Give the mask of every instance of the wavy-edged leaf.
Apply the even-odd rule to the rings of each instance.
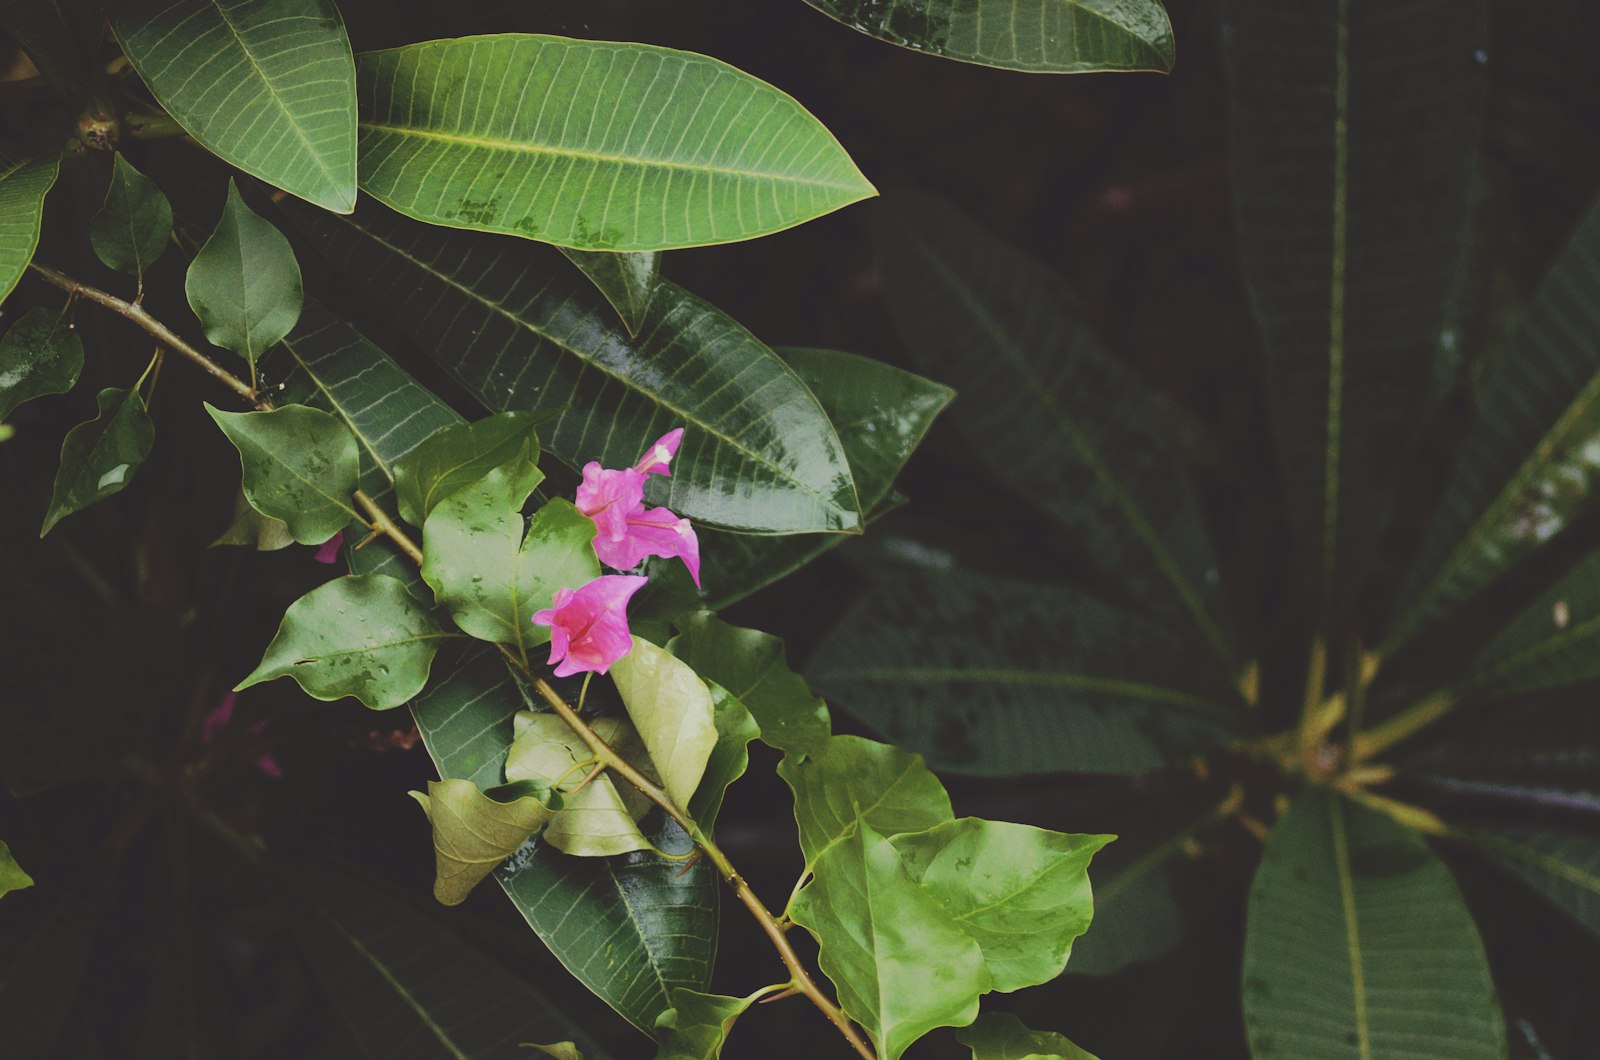
[[[61,519],[125,489],[143,463],[155,441],[155,428],[138,391],[107,388],[97,395],[98,416],[73,428],[65,436],[52,496],[39,536],[44,537]]]
[[[649,808],[649,802],[625,782],[603,774],[584,784],[595,763],[593,752],[557,715],[520,711],[514,718],[514,738],[505,761],[505,775],[510,782],[533,781],[558,787],[564,803],[541,837],[542,841],[569,855],[580,857],[606,857],[651,849],[637,822]],[[592,723],[596,733],[629,762],[648,776],[655,776],[637,730],[623,718],[601,718]]]
[[[1131,595],[1164,614],[1185,614],[1231,669],[1231,651],[1218,621],[1217,573],[1208,536],[1187,474],[1165,435],[1152,396],[1129,368],[1107,353],[1071,311],[1072,299],[1060,277],[998,239],[939,199],[911,195],[885,201],[876,239],[885,296],[894,324],[922,368],[963,394],[952,414],[977,451],[998,474],[1063,522],[1085,555]]]
[[[332,0],[128,0],[114,8],[113,27],[127,57],[164,110],[205,148],[243,171],[328,210],[348,214],[356,201],[356,87],[354,63],[343,22]]]
[[[719,685],[707,682],[713,700],[717,742],[707,763],[703,778],[686,808],[690,816],[708,835],[713,834],[714,826],[728,788],[746,772],[749,763],[748,744],[761,736],[759,727],[743,704]]]
[[[650,1033],[658,1016],[671,1007],[670,992],[677,987],[703,991],[708,986],[717,940],[718,879],[703,859],[687,865],[646,852],[610,858],[574,858],[536,841],[497,870],[495,877],[533,929],[574,976],[641,1030]],[[499,784],[513,733],[512,716],[526,705],[505,664],[485,646],[435,683],[411,705],[423,739],[442,776],[466,778],[486,787]],[[692,844],[676,825],[664,820],[647,828],[647,836],[656,848],[675,854],[687,853]],[[609,940],[605,948],[594,945],[597,937]]]
[[[1486,45],[1484,4],[1444,0],[1330,0],[1294,14],[1271,0],[1230,0],[1225,16],[1232,119],[1232,173],[1244,271],[1263,336],[1268,391],[1306,583],[1326,616],[1345,605],[1358,587],[1388,515],[1401,453],[1427,400],[1452,274],[1468,215],[1468,195],[1479,143],[1477,108],[1484,78],[1472,55]]]
[[[360,55],[357,65],[361,103],[360,183],[363,190],[400,212],[430,223],[517,235],[586,250],[646,251],[738,241],[788,228],[875,194],[836,139],[792,97],[713,58],[644,44],[577,40],[533,34],[502,34],[434,41]]]
[[[1402,604],[1386,641],[1392,651],[1516,565],[1592,504],[1600,451],[1593,441],[1600,428],[1600,231],[1600,203],[1591,208],[1541,286],[1509,349],[1497,360],[1483,386],[1484,402],[1478,419],[1465,438],[1453,475],[1401,596]]]
[[[394,466],[393,473],[399,511],[410,524],[421,527],[438,502],[506,464],[515,462],[518,466],[513,476],[516,481],[530,480],[530,489],[543,477],[533,475],[540,455],[535,431],[542,418],[530,413],[508,411],[477,421],[449,426],[428,437],[415,451]]]
[[[692,668],[660,647],[635,637],[630,651],[613,664],[609,672],[666,791],[678,806],[687,806],[697,790],[718,740],[711,692]]]
[[[34,886],[33,878],[18,864],[9,847],[4,841],[0,841],[0,896],[16,891]]]
[[[560,806],[560,798],[550,786],[522,780],[484,791],[467,780],[429,781],[427,793],[409,792],[424,810],[431,827],[436,861],[434,895],[442,905],[459,905],[477,884],[548,822]]]
[[[1450,1057],[1454,1060],[1504,1060],[1506,1035],[1485,954],[1475,924],[1448,870],[1421,839],[1387,817],[1310,788],[1300,793],[1273,829],[1250,892],[1243,979],[1245,1023],[1255,1060],[1277,1057],[1312,1060],[1376,1057]]]
[[[972,1049],[974,1060],[1097,1060],[1094,1056],[1058,1033],[1034,1031],[1027,1027],[1015,1016],[1008,1013],[983,1013],[971,1026],[956,1031],[956,1040]]]
[[[574,468],[596,459],[606,466],[625,467],[667,430],[687,428],[670,477],[651,476],[648,500],[696,520],[761,533],[855,531],[860,525],[858,500],[845,453],[826,415],[792,370],[741,326],[705,302],[665,281],[658,285],[637,338],[630,338],[599,294],[550,247],[414,225],[393,214],[366,209],[350,221],[295,207],[290,214],[354,280],[365,285],[463,386],[491,410],[562,410],[540,437],[546,449]]]
[[[256,511],[286,523],[297,542],[317,546],[341,530],[351,518],[359,518],[350,499],[358,484],[359,460],[356,438],[336,416],[307,406],[284,406],[268,412],[227,413],[205,404],[206,410],[241,454],[244,493]]]
[[[832,736],[822,750],[804,759],[787,756],[777,770],[793,791],[800,845],[809,866],[865,823],[887,838],[903,832],[919,832],[954,819],[948,794],[920,757],[889,745],[853,736]]]
[[[1002,775],[1064,771],[1138,773],[1187,759],[1225,740],[1237,725],[1235,712],[1190,691],[1181,642],[1164,628],[1112,608],[1074,590],[1028,581],[1001,579],[957,571],[882,579],[839,623],[813,656],[807,675],[830,700],[856,714],[894,742],[925,754],[936,767],[959,772]]]
[[[210,342],[241,355],[254,373],[256,360],[295,326],[303,307],[304,296],[300,268],[287,238],[271,223],[253,211],[240,197],[236,183],[230,178],[226,203],[215,229],[189,265],[184,286],[187,297]]]
[[[17,146],[0,143],[0,303],[8,297],[31,261],[38,244],[45,197],[56,180],[61,155],[33,156]]]
[[[1511,622],[1506,629],[1489,642],[1474,661],[1458,689],[1494,695],[1536,691],[1576,683],[1600,675],[1600,553],[1596,553],[1567,573],[1538,601]]]
[[[146,268],[159,257],[172,234],[173,216],[170,204],[155,182],[135,168],[119,151],[114,157],[113,170],[103,206],[91,219],[89,232],[92,247],[100,260],[110,268],[137,276],[141,289]]]
[[[701,993],[680,988],[673,992],[673,1008],[662,1015],[656,1025],[662,1042],[655,1060],[716,1060],[720,1057],[734,1023],[756,1000],[757,995],[741,998]]]
[[[636,334],[653,295],[659,276],[661,256],[659,252],[620,252],[578,250],[562,247],[563,254],[587,275],[616,311],[630,334]]]
[[[1503,827],[1494,829],[1474,829],[1463,832],[1463,837],[1480,846],[1595,935],[1600,936],[1600,840],[1578,834]]]
[[[83,348],[81,340],[62,313],[42,307],[33,307],[12,323],[0,341],[0,422],[19,406],[39,396],[66,393],[76,384],[83,365]]]
[[[1175,59],[1174,35],[1165,11],[1157,0],[806,0],[811,6],[853,29],[889,43],[941,57],[1005,69],[1037,73],[1075,73],[1105,71],[1169,71]]]

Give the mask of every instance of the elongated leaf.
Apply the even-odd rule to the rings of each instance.
[[[678,806],[688,806],[697,789],[718,739],[711,692],[690,667],[658,646],[634,637],[632,649],[611,667],[610,674],[666,789]]]
[[[662,1015],[657,1025],[661,1035],[661,1046],[655,1060],[715,1060],[720,1057],[735,1020],[754,1003],[755,997],[739,998],[701,993],[680,988],[673,992],[673,1008]]]
[[[630,334],[636,334],[651,300],[658,281],[661,255],[657,252],[639,252],[623,253],[577,250],[562,247],[563,254],[585,273],[616,310]]]
[[[1250,893],[1244,969],[1244,1014],[1253,1056],[1305,1059],[1447,1055],[1462,1060],[1506,1057],[1505,1031],[1483,948],[1474,923],[1446,867],[1419,837],[1385,817],[1309,788],[1300,794],[1273,830]]]
[[[144,271],[160,256],[172,234],[173,217],[170,203],[154,182],[136,169],[121,153],[117,152],[105,202],[90,222],[90,240],[96,254],[107,267],[139,277],[141,288]]]
[[[422,806],[432,828],[436,865],[434,895],[443,905],[457,905],[502,862],[548,822],[561,804],[553,789],[530,782],[518,782],[484,791],[465,779],[430,782],[427,793],[410,792]]]
[[[748,767],[748,744],[760,736],[760,730],[749,712],[742,703],[719,685],[707,682],[714,704],[717,742],[707,763],[704,776],[687,807],[690,816],[708,835],[712,833],[728,787],[743,775]]]
[[[32,157],[16,146],[0,143],[0,303],[10,295],[32,258],[39,240],[44,198],[54,183],[59,169],[60,155]]]
[[[1485,647],[1469,669],[1460,687],[1474,692],[1496,694],[1527,692],[1573,684],[1600,675],[1600,577],[1600,552],[1568,572],[1546,595],[1517,618]]]
[[[897,1060],[912,1042],[937,1026],[964,1026],[977,1016],[979,995],[989,989],[989,977],[980,948],[908,873],[895,847],[864,821],[815,860],[815,879],[798,894],[791,907],[791,918],[818,938],[820,966],[838,988],[841,1008],[870,1032],[885,1060]]]
[[[1538,890],[1592,933],[1600,936],[1600,842],[1592,837],[1522,828],[1502,828],[1491,830],[1470,830],[1464,836],[1480,846]]]
[[[537,464],[539,453],[535,429],[541,420],[532,413],[506,412],[473,423],[458,424],[439,431],[393,468],[400,515],[415,526],[422,526],[437,503],[495,469],[514,461],[534,468]],[[511,476],[521,482],[525,471]]]
[[[984,1013],[971,1026],[955,1032],[957,1040],[971,1048],[974,1060],[1097,1060],[1094,1056],[1074,1044],[1062,1035],[1052,1032],[1040,1032],[1029,1029],[1014,1015],[1003,1013]]]
[[[1600,206],[1592,206],[1531,304],[1510,349],[1496,362],[1481,391],[1486,395],[1479,419],[1465,439],[1455,471],[1402,594],[1402,606],[1387,640],[1391,651],[1519,563],[1591,505],[1600,455],[1590,443],[1600,428],[1600,307],[1593,295],[1600,287]]]
[[[1232,120],[1232,168],[1242,259],[1264,341],[1268,383],[1295,530],[1303,549],[1305,581],[1327,614],[1343,606],[1358,585],[1387,518],[1401,452],[1425,403],[1467,206],[1479,135],[1476,113],[1483,76],[1469,58],[1486,44],[1483,4],[1425,0],[1400,6],[1378,0],[1328,0],[1292,19],[1272,0],[1230,0],[1227,13]]]
[[[61,314],[41,306],[29,310],[13,323],[0,340],[0,420],[4,420],[20,405],[39,396],[66,393],[75,385],[83,365],[82,341]]]
[[[805,759],[786,757],[777,770],[793,791],[800,844],[808,865],[813,865],[821,856],[856,831],[859,823],[869,825],[880,835],[891,837],[903,832],[918,832],[954,819],[947,792],[918,755],[909,754],[895,747],[854,736],[832,736],[822,750]]]
[[[305,406],[285,406],[269,412],[227,413],[206,405],[206,409],[241,454],[244,494],[259,513],[286,522],[297,543],[320,545],[358,515],[350,498],[358,484],[358,447],[354,436],[336,416]]]
[[[435,224],[505,233],[586,250],[645,251],[737,241],[787,228],[875,194],[833,136],[789,96],[713,58],[641,44],[583,41],[529,34],[501,34],[435,41],[360,55],[357,72],[361,102],[360,183],[363,190],[400,212]]]
[[[584,784],[596,758],[578,736],[558,716],[521,711],[514,718],[514,739],[506,757],[505,776],[512,782],[533,781],[558,787],[564,803],[540,839],[569,855],[581,857],[608,857],[651,848],[636,822],[650,806],[634,789],[604,773]],[[594,731],[630,763],[650,776],[655,776],[636,729],[623,719],[603,718],[595,720]]]
[[[203,146],[233,166],[326,209],[348,214],[356,200],[356,97],[354,65],[343,23],[333,0],[130,0],[114,9],[113,27],[126,55],[164,110]]]
[[[311,696],[328,702],[352,695],[374,710],[402,705],[422,690],[441,640],[446,636],[428,612],[422,609],[400,581],[383,575],[372,574],[338,578],[308,593],[289,607],[278,632],[257,668],[235,687],[235,692],[283,676],[290,676]]]
[[[370,210],[349,221],[297,208],[291,214],[354,279],[365,284],[465,388],[492,410],[562,409],[541,438],[547,450],[574,468],[594,459],[609,467],[627,467],[666,430],[687,428],[670,477],[652,476],[649,500],[696,520],[758,532],[853,531],[861,525],[858,503],[843,449],[825,414],[791,370],[739,325],[712,307],[666,282],[659,285],[636,341],[628,337],[598,294],[551,249],[412,225],[393,215]]]
[[[1024,774],[1068,770],[1135,774],[1188,758],[1225,739],[1234,723],[1230,710],[1188,691],[1181,644],[1163,629],[1064,588],[951,571],[884,579],[849,612],[818,650],[807,673],[818,688],[898,744],[922,752],[939,768],[982,774]]]
[[[938,200],[910,195],[885,204],[878,231],[879,266],[892,319],[922,368],[962,392],[953,415],[978,452],[1003,477],[1061,521],[1087,556],[1129,593],[1165,614],[1186,614],[1223,660],[1232,656],[1218,621],[1215,562],[1190,482],[1165,436],[1151,396],[1130,370],[1108,354],[1070,312],[1071,298],[1060,279]]]
[[[0,896],[31,887],[35,884],[33,880],[18,864],[9,847],[4,841],[0,841]]]
[[[885,4],[867,0],[806,0],[811,6],[852,28],[889,43],[938,56],[1000,68],[1038,73],[1076,73],[1098,71],[1170,71],[1175,58],[1172,28],[1158,0],[890,0]]]
[[[294,327],[303,308],[302,276],[291,245],[277,228],[249,208],[240,197],[235,183],[230,179],[227,200],[218,225],[189,266],[185,284],[189,304],[200,321],[210,342],[238,353],[255,370],[255,361]]]
[[[98,418],[76,426],[64,438],[52,499],[39,536],[43,537],[63,518],[123,490],[132,479],[154,445],[155,430],[141,397],[136,391],[108,388],[97,394]]]

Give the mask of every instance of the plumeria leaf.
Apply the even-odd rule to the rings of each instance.
[[[980,946],[995,991],[1009,992],[1055,979],[1067,964],[1073,941],[1088,928],[1094,910],[1087,868],[1093,855],[1115,837],[1107,835],[1072,835],[1016,824],[961,817],[924,831],[897,835],[891,838],[910,877],[936,899],[949,915]]]
[[[1467,829],[1461,834],[1514,872],[1594,935],[1600,938],[1600,840],[1576,833],[1501,827],[1492,829]]]
[[[300,268],[288,240],[274,225],[251,210],[243,201],[234,182],[230,179],[227,200],[216,228],[189,266],[185,284],[188,300],[211,343],[239,354],[252,367],[265,351],[289,333],[299,319],[304,299]]]
[[[539,455],[536,427],[547,418],[528,412],[505,412],[475,422],[452,425],[432,434],[394,467],[394,480],[400,514],[410,524],[420,527],[439,502],[496,469],[514,465],[507,481],[519,483],[528,481],[529,492],[543,479],[536,471]]]
[[[285,522],[297,543],[319,545],[344,528],[351,519],[360,518],[350,499],[358,485],[358,449],[356,440],[343,422],[328,413],[305,406],[288,405],[268,412],[226,413],[206,404],[207,411],[240,452],[243,471],[243,491],[253,507],[262,514]]]
[[[658,1018],[657,1027],[661,1044],[655,1060],[717,1060],[721,1055],[734,1023],[755,1001],[756,997],[740,998],[710,994],[679,988],[673,991],[671,999],[673,1007]]]
[[[562,804],[559,796],[549,786],[533,781],[519,781],[484,791],[469,781],[457,779],[429,782],[427,793],[410,792],[423,808],[432,828],[436,865],[434,896],[440,903],[451,906],[461,904],[474,887],[543,827]]]
[[[652,848],[636,823],[648,809],[650,803],[632,787],[602,774],[584,786],[583,782],[595,763],[593,753],[557,715],[522,711],[514,717],[514,738],[506,759],[505,774],[508,782],[529,781],[555,785],[562,794],[562,807],[544,830],[541,839],[566,854],[582,857],[606,857]],[[632,725],[620,718],[601,718],[592,723],[596,733],[633,766],[653,776],[642,740]]]
[[[256,670],[235,686],[235,692],[283,676],[291,676],[310,696],[326,702],[353,695],[369,708],[386,709],[401,705],[424,688],[432,661],[445,634],[399,580],[379,574],[340,577],[311,591],[289,607],[277,633]]]
[[[661,255],[657,252],[615,252],[578,250],[562,247],[563,254],[587,275],[616,311],[631,335],[637,333],[658,283]]]
[[[97,395],[99,414],[95,419],[74,427],[64,438],[52,499],[39,536],[43,537],[63,518],[123,490],[147,457],[155,441],[155,428],[138,391],[107,388]]]
[[[853,736],[832,736],[822,750],[802,760],[788,755],[777,769],[793,791],[800,844],[809,865],[856,830],[859,821],[885,836],[925,830],[954,819],[949,797],[939,780],[928,770],[920,755],[910,754],[892,746]]]
[[[1097,1060],[1094,1056],[1058,1033],[1034,1031],[1027,1027],[1015,1016],[1008,1013],[983,1013],[971,1026],[955,1031],[956,1040],[972,1049],[974,1060]]]
[[[818,940],[820,966],[837,988],[842,1009],[871,1033],[884,1060],[897,1060],[911,1043],[935,1027],[967,1025],[978,1015],[978,997],[992,986],[981,948],[909,874],[894,845],[862,819],[812,862],[815,878],[794,898],[789,916]]]
[[[631,650],[611,667],[610,674],[668,794],[679,807],[687,806],[696,792],[718,739],[711,693],[695,671],[662,648],[636,637]]]
[[[44,200],[59,173],[60,155],[34,156],[13,145],[0,143],[0,303],[9,296],[32,259],[39,240]]]
[[[702,610],[678,619],[679,634],[668,643],[668,649],[706,679],[726,688],[749,711],[760,728],[762,741],[787,753],[799,755],[816,754],[826,747],[831,734],[829,714],[823,701],[811,693],[804,680],[788,668],[783,641],[760,631],[730,625]]]
[[[36,306],[29,310],[11,325],[0,340],[0,420],[7,418],[16,407],[39,396],[67,393],[76,383],[83,365],[83,346],[76,332],[59,312]]]
[[[5,841],[0,841],[0,897],[10,892],[34,886],[34,881],[18,864]]]
[[[1499,695],[1530,692],[1574,684],[1600,675],[1600,568],[1600,553],[1596,553],[1568,572],[1544,596],[1515,619],[1482,649],[1458,688],[1482,694]]]
[[[211,543],[211,547],[233,545],[250,547],[260,551],[276,551],[296,543],[285,522],[261,514],[252,507],[241,489],[236,495],[233,517],[228,527]]]
[[[142,278],[150,265],[160,256],[172,235],[173,215],[169,201],[153,181],[138,170],[120,152],[115,154],[112,174],[104,204],[91,220],[89,233],[93,249],[102,262],[110,268]]]
[[[748,744],[760,736],[759,728],[743,704],[719,685],[707,682],[714,706],[717,741],[708,761],[698,788],[686,807],[690,816],[707,834],[711,834],[724,799],[727,788],[744,774],[748,766]]]

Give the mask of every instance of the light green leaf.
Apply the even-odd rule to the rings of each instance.
[[[1537,691],[1585,681],[1600,674],[1600,553],[1596,553],[1568,572],[1542,598],[1517,617],[1482,649],[1457,687],[1457,692],[1499,695]]]
[[[864,820],[814,861],[815,879],[797,895],[790,909],[791,919],[815,936],[820,946],[819,965],[838,989],[842,1009],[870,1032],[884,1060],[897,1060],[910,1044],[935,1027],[968,1025],[978,1013],[978,996],[991,988],[981,949],[910,875],[893,845]]]
[[[503,34],[426,42],[359,56],[361,189],[404,214],[434,224],[519,235],[567,247],[611,251],[645,251],[731,242],[786,229],[876,193],[831,134],[791,96],[710,57],[641,44],[586,41],[530,34]]]
[[[551,1044],[525,1043],[518,1043],[525,1048],[530,1048],[560,1060],[583,1060],[583,1055],[573,1042],[560,1042]]]
[[[973,1050],[973,1060],[1097,1060],[1093,1055],[1077,1046],[1059,1033],[1034,1031],[1024,1025],[1016,1016],[1006,1013],[983,1013],[971,1026],[957,1031],[955,1038]]]
[[[186,278],[186,295],[210,342],[239,354],[254,369],[260,354],[288,334],[298,321],[303,305],[302,276],[291,245],[279,230],[244,204],[235,183],[230,179],[227,201],[216,228],[189,266]]]
[[[716,683],[707,682],[714,705],[717,742],[706,765],[705,772],[697,790],[687,806],[689,815],[707,835],[711,835],[728,787],[745,773],[748,766],[748,743],[760,737],[760,730],[749,712],[741,702]]]
[[[631,335],[636,335],[659,280],[660,253],[655,251],[623,253],[578,250],[562,247],[563,254],[587,275],[616,311]]]
[[[634,788],[603,773],[584,786],[583,781],[596,763],[594,755],[577,735],[555,714],[519,711],[514,718],[514,738],[505,761],[505,775],[508,782],[533,781],[556,786],[563,798],[562,807],[542,833],[542,840],[569,855],[580,857],[607,857],[651,848],[637,824],[650,805]],[[591,723],[596,733],[631,764],[651,777],[655,775],[637,730],[622,718],[600,718]]]
[[[356,201],[356,97],[354,65],[343,22],[332,0],[129,0],[115,9],[113,27],[125,53],[160,105],[202,146],[234,166],[325,209],[348,214]]]
[[[728,690],[749,711],[760,728],[762,742],[794,755],[818,754],[826,747],[831,733],[827,707],[788,666],[783,641],[763,632],[731,626],[705,610],[679,618],[679,633],[666,647],[697,673]]]
[[[679,807],[687,806],[695,794],[718,739],[711,694],[706,685],[690,667],[661,648],[635,636],[632,649],[614,664],[609,672],[668,794]]]
[[[1422,839],[1388,818],[1311,788],[1301,792],[1273,829],[1250,892],[1243,975],[1244,1016],[1255,1059],[1338,1060],[1423,1054],[1462,1060],[1503,1060],[1507,1050],[1505,1030],[1485,954],[1473,920],[1449,872]]]
[[[90,240],[96,255],[110,268],[134,275],[142,285],[144,273],[164,250],[172,234],[173,216],[170,204],[155,182],[139,171],[120,152],[115,154],[112,175],[103,206],[90,221]]]
[[[1037,73],[1073,73],[1103,71],[1170,71],[1176,58],[1171,25],[1158,0],[890,0],[889,4],[866,0],[806,0],[811,6],[853,29],[892,44],[946,58],[1000,68]]]
[[[352,695],[372,709],[386,709],[403,704],[422,690],[441,640],[447,636],[398,579],[372,574],[337,578],[309,592],[289,607],[278,631],[257,668],[235,687],[235,692],[283,676],[291,676],[311,697],[328,702]]]
[[[962,817],[923,831],[890,838],[912,880],[928,891],[956,924],[979,944],[995,991],[1009,992],[1053,980],[1065,968],[1074,940],[1088,929],[1094,910],[1088,871],[1092,855],[1116,837],[1108,835],[1072,835],[1016,824]]]
[[[756,996],[741,998],[709,994],[680,988],[673,991],[672,998],[673,1007],[658,1018],[657,1027],[661,1044],[655,1060],[717,1060],[721,1055],[735,1020],[755,1002]]]
[[[32,259],[38,243],[45,196],[54,183],[59,169],[60,155],[54,154],[42,157],[32,156],[16,146],[0,143],[0,303],[9,296]]]
[[[1381,24],[1366,21],[1379,11],[1345,1],[1321,8],[1315,18],[1283,19],[1284,6],[1271,0],[1229,0],[1225,12],[1231,115],[1231,167],[1241,258],[1263,342],[1266,384],[1304,583],[1326,621],[1343,610],[1363,583],[1389,514],[1401,462],[1426,407],[1453,274],[1467,223],[1469,190],[1479,150],[1483,68],[1470,58],[1486,46],[1484,3],[1432,0],[1384,8]]]
[[[4,841],[0,841],[0,896],[11,892],[28,888],[34,886],[34,881],[17,863],[8,846]]]
[[[1592,837],[1569,833],[1518,828],[1469,829],[1462,833],[1463,837],[1478,845],[1526,881],[1593,934],[1600,936],[1600,842]]]
[[[64,438],[52,499],[39,535],[44,536],[63,518],[123,490],[142,465],[154,444],[155,430],[142,399],[136,391],[108,388],[97,394],[98,414],[96,419],[75,426]]]
[[[549,786],[530,781],[521,781],[483,791],[467,780],[429,781],[427,794],[410,792],[425,811],[431,826],[436,862],[434,896],[442,905],[459,905],[477,884],[542,828],[560,807],[560,799]]]
[[[576,469],[592,459],[612,468],[631,466],[653,441],[675,427],[687,429],[670,477],[652,476],[646,499],[693,520],[762,533],[851,532],[861,527],[858,502],[843,449],[821,406],[787,366],[731,318],[663,280],[636,339],[630,338],[599,294],[551,248],[410,224],[389,213],[364,209],[355,221],[297,207],[290,214],[352,278],[376,296],[398,325],[412,334],[471,393],[489,409],[561,410],[541,439],[546,450]]]
[[[0,420],[5,419],[20,405],[39,396],[66,393],[75,385],[83,365],[83,347],[80,339],[61,313],[42,307],[34,307],[14,322],[0,339]]]
[[[921,831],[954,819],[948,794],[920,757],[895,747],[854,736],[833,736],[821,750],[802,760],[787,755],[777,770],[793,791],[800,844],[808,865],[814,866],[820,856],[854,832],[861,821],[884,836]]]
[[[527,479],[530,492],[544,477],[534,472],[538,462],[539,448],[535,430],[543,418],[528,412],[505,412],[478,421],[451,425],[431,435],[394,467],[394,480],[400,514],[408,522],[420,528],[437,503],[494,470],[515,462],[517,467],[507,480],[519,483]]]
[[[241,454],[243,490],[253,507],[262,514],[286,522],[295,540],[302,544],[321,544],[358,516],[350,499],[358,484],[358,452],[356,440],[344,423],[330,414],[310,407],[290,405],[269,412],[225,413],[207,404],[206,409]]]
[[[838,624],[814,655],[808,676],[832,701],[861,717],[891,741],[926,754],[936,767],[960,772],[999,775],[1058,772],[1140,773],[1188,759],[1224,741],[1236,730],[1235,712],[1193,691],[1195,666],[1187,660],[1182,642],[1163,627],[1100,603],[1086,594],[1036,581],[1008,580],[956,571],[883,577]]]

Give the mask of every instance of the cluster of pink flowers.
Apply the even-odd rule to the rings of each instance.
[[[642,495],[649,474],[670,475],[670,464],[682,438],[682,427],[665,434],[629,469],[607,469],[592,461],[585,466],[575,500],[577,508],[595,522],[597,530],[593,545],[600,562],[616,570],[631,570],[648,557],[680,557],[696,584],[700,584],[700,563],[697,538],[689,522],[665,508],[647,508]],[[631,649],[632,641],[626,615],[626,604],[648,579],[634,575],[603,575],[576,589],[562,588],[555,594],[551,608],[534,613],[531,621],[551,628],[551,664],[557,677],[583,672],[604,673]]]

